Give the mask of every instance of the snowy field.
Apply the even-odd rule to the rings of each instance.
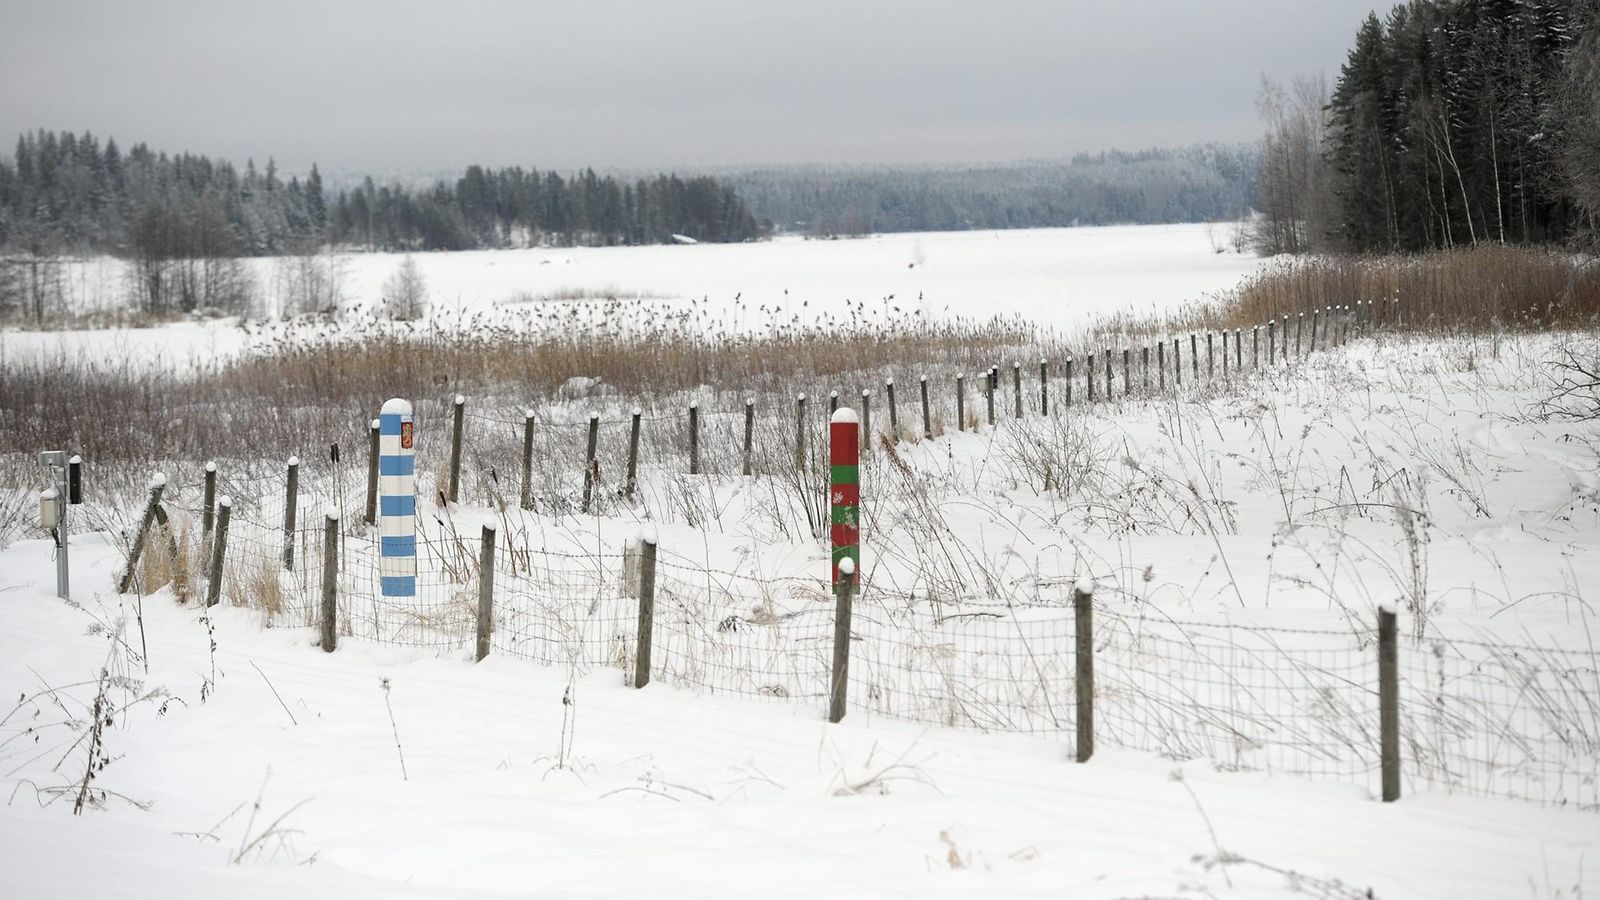
[[[441,327],[470,327],[474,315],[517,324],[562,315],[570,305],[594,305],[597,298],[640,299],[659,315],[677,311],[698,328],[757,334],[783,323],[859,318],[904,323],[918,316],[933,322],[1017,315],[1050,329],[1074,329],[1105,313],[1160,312],[1226,289],[1262,262],[1228,251],[1231,224],[1204,224],[883,235],[854,240],[816,241],[790,237],[754,244],[547,249],[416,254],[432,300],[431,322]],[[37,354],[187,366],[269,345],[278,332],[270,328],[246,334],[226,321],[107,331],[34,333],[0,331],[0,358]],[[394,254],[352,254],[335,257],[349,316],[375,307],[402,257]],[[105,311],[123,306],[125,268],[116,260],[98,259],[69,265],[67,292],[78,309]],[[266,315],[278,309],[273,289],[276,259],[250,260]]]
[[[827,546],[811,536],[819,480],[787,473],[793,411],[763,409],[757,476],[739,475],[738,409],[705,408],[704,475],[687,476],[681,422],[650,418],[635,498],[621,495],[622,410],[606,409],[594,516],[575,512],[583,464],[572,410],[542,409],[530,510],[517,509],[520,407],[473,397],[461,504],[439,505],[445,441],[439,415],[418,426],[423,595],[410,607],[373,596],[371,534],[358,524],[363,461],[305,465],[295,574],[279,572],[282,471],[276,461],[225,464],[222,481],[238,510],[219,608],[181,602],[169,583],[142,599],[112,591],[132,510],[95,510],[107,530],[74,539],[76,604],[55,601],[49,543],[26,536],[0,552],[0,694],[20,699],[0,723],[0,863],[17,896],[640,896],[1579,897],[1600,874],[1600,713],[1592,585],[1600,583],[1600,482],[1595,425],[1550,414],[1549,359],[1594,334],[1371,339],[1229,380],[1188,377],[1182,390],[1087,406],[1040,417],[1031,387],[1020,419],[1005,388],[996,425],[956,433],[948,385],[941,386],[933,440],[914,424],[863,464],[863,576],[845,721],[826,725]],[[1377,801],[1374,621],[1380,603],[1400,610],[1404,797]],[[646,523],[660,535],[662,561],[652,685],[630,689],[633,607],[619,578],[624,545]],[[1073,758],[1071,585],[1096,583],[1097,752],[1086,765]],[[343,511],[339,652],[316,650],[317,545],[324,504]],[[478,532],[499,525],[494,652],[470,662]],[[175,536],[195,547],[199,460],[168,470]],[[69,816],[87,767],[94,772],[83,818]]]

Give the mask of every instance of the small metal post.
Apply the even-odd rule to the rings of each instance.
[[[229,527],[231,516],[231,498],[225,494],[218,499],[218,516],[210,556],[207,593],[205,602],[207,607],[215,606],[219,602]]]
[[[292,571],[294,567],[294,542],[297,520],[298,483],[300,462],[298,456],[291,456],[288,461],[285,494],[285,505],[282,530],[284,540],[282,557],[285,570]]]
[[[337,601],[338,561],[337,557],[339,516],[335,510],[329,510],[325,516],[320,615],[321,635],[320,647],[326,652],[333,652],[337,646]]]
[[[625,496],[631,500],[635,494],[637,487],[637,468],[638,450],[641,431],[642,408],[636,406],[632,409],[630,431],[628,458],[625,485]]]
[[[744,425],[743,458],[742,472],[744,476],[752,476],[753,450],[754,403],[753,398],[747,398],[745,406]]]
[[[645,687],[650,680],[653,639],[653,611],[655,595],[657,549],[657,538],[652,529],[646,531],[639,545],[639,602],[636,637],[636,647],[633,685],[636,689]]]
[[[476,660],[481,661],[490,654],[493,625],[493,601],[495,574],[495,560],[496,526],[492,523],[487,523],[482,526],[481,534],[476,632]]]
[[[521,495],[519,499],[520,509],[529,510],[533,509],[532,477],[533,461],[535,412],[528,408],[524,413],[521,473]]]
[[[459,490],[464,421],[464,406],[466,399],[463,395],[457,394],[454,399],[452,443],[451,448],[450,477],[448,499],[451,503],[459,503]]]

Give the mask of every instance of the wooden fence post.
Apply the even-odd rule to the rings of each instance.
[[[1131,396],[1133,383],[1131,377],[1131,351],[1127,348],[1122,348],[1122,356],[1124,383],[1124,388],[1123,395],[1125,398]],[[1111,393],[1108,380],[1108,386],[1107,395],[1110,400]]]
[[[796,399],[795,463],[796,469],[803,471],[806,467],[807,448],[806,431],[806,415],[805,411],[806,403],[806,397],[805,393],[799,393]]]
[[[1208,330],[1206,343],[1207,349],[1207,381],[1215,381],[1214,340],[1214,332]]]
[[[871,432],[870,398],[871,393],[869,388],[861,391],[861,404],[859,429],[860,444],[863,449],[870,453],[872,451]]]
[[[1235,367],[1235,372],[1242,372],[1242,328],[1236,327],[1234,331]]]
[[[1149,395],[1150,349],[1148,345],[1144,345],[1141,351],[1141,395]]]
[[[1157,349],[1158,392],[1164,394],[1166,387],[1166,378],[1165,341],[1158,341]]]
[[[1113,384],[1114,366],[1114,359],[1112,351],[1108,349],[1103,352],[1105,364],[1105,377],[1104,392],[1106,401],[1111,402],[1114,398]],[[1126,350],[1123,355],[1126,356]]]
[[[524,413],[521,473],[521,495],[519,499],[520,509],[529,510],[533,508],[532,478],[533,472],[534,430],[535,414],[532,409],[527,409]]]
[[[1095,353],[1091,351],[1087,354],[1085,370],[1086,384],[1086,394],[1087,402],[1091,404],[1095,403]]]
[[[1286,362],[1290,359],[1289,350],[1289,317],[1286,315],[1281,318],[1281,335],[1282,341],[1281,346],[1280,357],[1282,361]]]
[[[493,625],[493,600],[495,573],[495,549],[497,528],[493,522],[482,525],[479,566],[478,600],[476,622],[476,660],[481,661],[490,654]]]
[[[624,491],[627,498],[632,500],[637,488],[637,469],[638,449],[641,430],[641,424],[642,408],[635,406],[631,412],[630,434],[627,466]]]
[[[1252,328],[1252,371],[1258,371],[1260,368],[1260,326],[1255,324]]]
[[[1268,333],[1268,342],[1267,365],[1271,368],[1276,358],[1276,318],[1269,318],[1267,325]]]
[[[699,420],[698,404],[696,400],[690,404],[688,412],[689,432],[689,474],[696,475],[700,474]]]
[[[1314,354],[1317,349],[1319,324],[1320,320],[1320,310],[1313,308],[1310,332],[1309,350]]]
[[[451,451],[449,492],[447,500],[452,503],[459,502],[459,490],[464,422],[464,406],[466,398],[458,393],[454,398],[453,423]]]
[[[839,562],[839,574],[835,587],[836,607],[828,721],[832,723],[839,723],[845,715],[848,689],[849,648],[852,602],[856,576],[855,562],[847,558]]]
[[[753,450],[754,404],[753,398],[747,398],[745,406],[742,472],[744,476],[752,476]]]
[[[285,494],[285,504],[282,531],[284,540],[282,556],[284,569],[290,571],[294,569],[294,542],[297,523],[297,513],[299,468],[300,462],[298,456],[291,456],[288,461]]]
[[[896,444],[899,440],[899,434],[897,404],[894,379],[889,377],[886,381],[886,389],[891,429],[891,438]]]
[[[338,561],[337,557],[339,516],[336,510],[330,510],[325,514],[320,616],[321,634],[320,646],[326,652],[333,652],[337,646],[337,601]]]
[[[379,464],[380,452],[379,446],[380,434],[380,424],[378,418],[369,421],[369,447],[365,512],[363,520],[366,525],[371,526],[376,524],[378,511]]]
[[[150,482],[147,503],[129,555],[127,564],[118,589],[119,593],[126,593],[132,584],[136,571],[136,567],[148,537],[148,533],[156,518],[159,505],[166,483],[166,476],[157,472]]]
[[[830,390],[830,395],[829,416],[838,409],[838,390]]]
[[[1073,388],[1073,374],[1074,362],[1073,357],[1068,356],[1065,362],[1065,374],[1064,395],[1063,399],[1065,408],[1070,409],[1072,404]]]
[[[587,434],[586,449],[584,457],[584,480],[581,513],[586,514],[590,513],[596,470],[596,461],[599,419],[599,413],[591,413]]]
[[[1048,408],[1049,404],[1048,389],[1048,363],[1046,359],[1041,358],[1039,365],[1040,395],[1040,415],[1047,418],[1049,414]]]
[[[956,377],[957,423],[957,432],[965,431],[965,402],[964,375],[958,373]]]
[[[1297,314],[1296,322],[1294,352],[1296,358],[1303,357],[1302,346],[1302,335],[1304,330],[1305,320],[1304,311]]]
[[[215,529],[217,468],[215,461],[208,461],[205,466],[205,478],[203,498],[202,525],[202,532],[200,544],[201,556],[201,573],[209,572],[212,533]]]
[[[927,376],[923,374],[919,381],[921,408],[925,439],[932,439],[931,419],[929,401]]]
[[[995,397],[997,377],[997,368],[991,367],[985,375],[985,386],[988,424],[992,426],[996,423],[995,402]]]
[[[1221,343],[1222,373],[1224,379],[1228,378],[1229,368],[1229,331],[1225,328],[1221,330]]]
[[[1198,339],[1196,334],[1191,332],[1190,340],[1191,348],[1191,359],[1192,381],[1198,385],[1200,378],[1198,348]]]
[[[1023,405],[1022,380],[1020,362],[1014,362],[1013,367],[1014,417],[1020,419],[1024,416]]]
[[[646,530],[640,542],[638,564],[638,596],[639,600],[633,685],[636,689],[645,687],[650,680],[653,639],[653,611],[655,595],[657,549],[657,538],[653,528]]]
[[[1381,783],[1383,802],[1396,801],[1401,796],[1399,694],[1397,650],[1397,631],[1396,614],[1393,608],[1380,605],[1378,619]]]
[[[218,499],[218,518],[211,551],[208,575],[208,584],[205,605],[211,607],[219,603],[228,533],[231,516],[231,497],[224,495]]]
[[[1094,753],[1094,695],[1095,691],[1093,659],[1093,619],[1092,608],[1094,585],[1086,579],[1079,582],[1074,588],[1076,689],[1076,762],[1086,763]]]
[[[1174,349],[1173,356],[1173,363],[1174,385],[1175,389],[1180,388],[1182,383],[1181,346],[1181,338],[1173,338],[1173,345]]]

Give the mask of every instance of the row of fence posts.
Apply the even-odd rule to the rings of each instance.
[[[1357,302],[1354,306],[1330,307],[1271,320],[1250,330],[1250,368],[1262,369],[1262,332],[1266,334],[1266,366],[1291,359],[1290,322],[1294,322],[1292,358],[1343,344],[1364,331],[1399,321],[1398,297],[1390,302]],[[1115,400],[1117,350],[1086,353],[1082,373],[1087,403]],[[1166,339],[1155,344],[1155,389],[1158,394],[1174,389],[1183,387],[1183,338],[1172,338],[1169,364]],[[449,502],[459,502],[466,397],[454,396],[448,486],[442,493]],[[599,481],[598,456],[600,415],[592,412],[586,432],[581,513],[594,510],[594,492]],[[1139,381],[1136,389],[1133,356],[1130,348],[1121,348],[1122,397],[1151,396],[1151,346],[1139,347]],[[1230,377],[1230,331],[1226,329],[1204,333],[1205,379],[1217,379],[1219,334],[1222,378]],[[523,422],[520,506],[531,510],[535,415],[528,409]],[[632,412],[623,495],[629,499],[636,493],[641,411],[637,406]],[[797,394],[793,464],[798,470],[807,467],[807,396]],[[702,475],[699,403],[688,406],[688,475]],[[366,522],[374,522],[377,499],[378,427],[374,419],[370,431]],[[997,424],[1001,371],[997,365],[982,373],[985,414],[988,425]],[[745,400],[741,474],[753,473],[754,399]],[[863,389],[859,395],[860,439],[863,448],[871,450],[872,389]],[[921,375],[918,390],[923,438],[934,438],[929,379]],[[1039,415],[1050,416],[1051,361],[1038,360]],[[1057,411],[1073,407],[1076,359],[1066,358]],[[1023,367],[1019,361],[1012,365],[1013,417],[1022,418],[1026,413]],[[891,436],[901,435],[896,383],[892,377],[885,384]],[[967,430],[966,375],[955,375],[957,431]],[[1232,332],[1232,372],[1245,371],[1245,330],[1236,327]],[[1188,336],[1191,380],[1200,383],[1202,345],[1197,332]],[[293,490],[285,498],[285,531],[292,530]],[[1097,357],[1104,360],[1103,385],[1097,382]],[[285,546],[285,568],[292,568],[292,547]],[[838,406],[838,392],[830,393],[830,415]]]

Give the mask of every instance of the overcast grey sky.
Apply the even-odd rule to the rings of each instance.
[[[666,2],[401,2],[397,0],[259,3],[98,0],[0,0],[0,137],[6,149],[24,128],[68,129],[234,159],[276,157],[282,167],[326,166],[393,171],[453,167],[463,164],[624,167],[769,162],[983,161],[1065,156],[1080,150],[1255,139],[1259,131],[1254,105],[1258,79],[1322,70],[1332,79],[1373,0],[1088,0],[932,2],[709,0]]]

